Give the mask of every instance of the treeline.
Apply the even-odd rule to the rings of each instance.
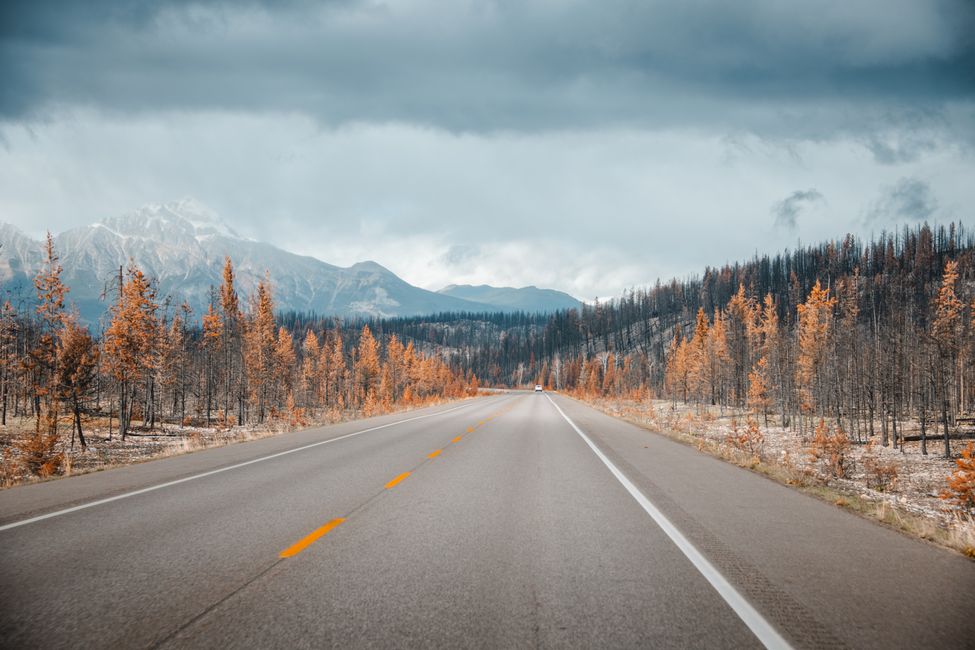
[[[93,333],[70,308],[58,258],[49,235],[44,265],[34,281],[38,299],[34,309],[21,314],[8,299],[0,307],[0,424],[7,425],[10,418],[33,419],[33,432],[20,444],[22,456],[32,473],[49,474],[57,472],[67,433],[85,449],[85,422],[95,420],[123,440],[135,430],[152,430],[162,423],[203,426],[261,423],[284,419],[294,425],[320,418],[335,419],[347,411],[369,415],[385,412],[397,405],[410,405],[477,392],[477,378],[454,372],[441,356],[423,353],[396,335],[375,336],[367,324],[357,328],[334,321],[319,321],[315,327],[287,327],[275,314],[270,278],[265,277],[245,303],[236,290],[233,264],[226,258],[221,287],[212,289],[209,310],[198,319],[184,303],[175,309],[157,297],[154,281],[133,265],[119,274],[117,294],[103,324]]]
[[[856,441],[879,434],[882,444],[900,445],[906,421],[919,421],[923,452],[927,454],[927,439],[937,425],[948,454],[950,433],[959,417],[975,411],[975,239],[956,224],[935,228],[925,224],[863,242],[853,236],[775,256],[758,257],[747,263],[707,269],[703,276],[629,292],[620,299],[542,318],[521,315],[506,323],[468,316],[441,320],[389,319],[376,327],[406,332],[430,342],[454,343],[452,362],[461,371],[472,371],[489,382],[517,385],[535,381],[558,389],[598,394],[647,393],[660,397],[759,411],[763,417],[808,433],[822,417]]]

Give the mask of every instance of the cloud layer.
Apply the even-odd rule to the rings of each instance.
[[[155,202],[191,195],[212,206],[244,233],[341,264],[371,257],[426,287],[458,281],[550,285],[589,298],[763,250],[908,220],[962,218],[971,200],[975,138],[975,7],[964,0],[877,0],[784,5],[774,0],[695,3],[465,0],[227,2],[122,0],[62,1],[0,3],[0,218],[33,229],[66,227]]]

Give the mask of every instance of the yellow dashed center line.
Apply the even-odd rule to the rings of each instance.
[[[336,518],[311,533],[288,548],[280,552],[279,558],[288,558],[298,554],[317,540],[345,521],[345,518]]]
[[[385,489],[391,489],[404,480],[409,476],[410,476],[411,472],[405,472],[395,477],[385,485]]]
[[[291,546],[279,553],[279,558],[289,558],[298,554],[319,539],[344,522],[346,518],[336,518],[317,529]],[[467,427],[466,432],[473,433],[475,429],[504,414],[506,410],[492,414],[485,419],[480,421],[475,425]],[[385,489],[391,489],[410,476],[411,472],[403,472],[384,485]],[[427,455],[427,459],[433,459],[442,453],[443,449],[437,449]],[[462,440],[463,435],[458,435],[449,441],[456,444]]]

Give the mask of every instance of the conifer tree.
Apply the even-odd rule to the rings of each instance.
[[[137,266],[130,264],[118,301],[110,310],[111,322],[105,332],[104,351],[119,389],[119,429],[124,441],[129,429],[139,389],[152,381],[152,372],[155,368],[159,328],[156,314],[158,306],[155,300],[155,291],[150,281]]]
[[[273,311],[273,302],[269,281],[265,278],[258,283],[256,295],[252,305],[250,321],[244,332],[244,365],[247,375],[251,401],[257,410],[258,421],[263,423],[271,406],[270,399],[275,376],[276,358],[277,328]]]
[[[68,290],[61,280],[62,268],[59,258],[54,249],[52,235],[48,231],[45,246],[45,258],[44,263],[34,280],[38,302],[36,309],[38,320],[38,334],[34,348],[30,351],[29,366],[33,379],[34,389],[35,433],[39,435],[41,428],[42,409],[46,422],[45,429],[50,436],[57,436],[58,405],[55,376],[57,372],[57,341],[64,326],[65,296]]]
[[[356,362],[355,368],[357,399],[363,401],[373,394],[372,400],[376,398],[374,394],[378,387],[381,371],[379,357],[379,347],[368,325],[364,325],[360,335],[359,343],[357,347]]]
[[[11,387],[16,385],[19,361],[17,353],[17,344],[18,324],[17,313],[9,300],[5,300],[0,308],[0,425],[6,426]]]
[[[827,348],[832,327],[833,311],[836,300],[829,296],[829,289],[823,288],[817,279],[805,303],[798,305],[798,352],[796,378],[800,402],[800,412],[804,415],[810,416],[816,413],[818,386],[821,379],[820,372],[825,360]]]
[[[949,422],[952,380],[952,374],[960,344],[963,308],[964,304],[957,296],[955,287],[958,281],[958,263],[950,259],[945,266],[942,282],[934,303],[934,317],[931,328],[931,335],[937,350],[937,358],[938,382],[944,438],[944,453],[946,458],[951,458],[950,445]]]
[[[99,351],[87,328],[78,324],[75,318],[66,318],[58,340],[57,389],[59,393],[59,398],[65,400],[71,406],[74,422],[72,438],[72,446],[76,430],[82,450],[87,449],[87,442],[84,436],[81,417],[82,410],[91,393],[97,375]]]
[[[217,360],[221,358],[221,352],[223,343],[221,319],[215,308],[212,300],[208,307],[207,313],[203,315],[201,344],[204,355],[204,406],[207,427],[211,426],[212,411],[214,404],[215,391],[217,390]]]
[[[302,402],[306,408],[318,404],[318,393],[322,382],[319,373],[319,364],[321,352],[317,335],[312,330],[308,328],[302,347],[301,384]]]
[[[239,425],[244,424],[244,404],[246,391],[245,382],[243,330],[243,321],[238,294],[235,285],[235,276],[231,259],[228,255],[225,260],[220,291],[221,348],[224,354],[223,365],[224,391],[223,410],[225,419],[229,416],[232,402],[235,397]]]
[[[688,380],[692,392],[699,404],[704,403],[711,384],[709,374],[710,366],[708,356],[707,344],[709,325],[703,307],[698,309],[694,332],[687,349]]]

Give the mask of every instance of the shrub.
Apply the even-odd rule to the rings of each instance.
[[[961,457],[956,460],[957,469],[947,478],[947,489],[941,493],[941,498],[949,501],[960,508],[971,513],[975,514],[975,443],[969,442]]]
[[[21,455],[20,461],[28,472],[34,475],[42,477],[52,476],[60,471],[65,458],[57,448],[58,438],[57,434],[50,434],[41,432],[31,434],[16,445]]]
[[[821,463],[828,478],[843,478],[846,474],[847,456],[850,446],[849,438],[840,426],[836,432],[832,433],[822,417],[815,431],[811,447],[807,451],[807,456],[812,464]]]
[[[864,458],[864,468],[866,473],[868,486],[882,491],[886,491],[895,485],[898,477],[898,471],[896,463],[889,461],[884,461],[875,457],[871,456]]]

